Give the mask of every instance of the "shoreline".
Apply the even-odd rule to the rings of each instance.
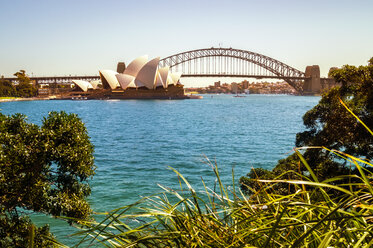
[[[77,99],[73,99],[76,97],[69,98],[65,98],[61,96],[57,96],[53,95],[54,96],[42,97],[20,98],[16,98],[0,99],[0,103],[7,102],[27,101],[33,101],[50,100],[89,100],[87,99],[81,99],[78,97],[75,98]],[[216,93],[198,93],[198,95],[196,94],[185,94],[186,98],[184,99],[202,99],[204,94],[205,95],[233,95],[235,94],[220,93],[222,94]],[[274,93],[276,94],[256,94],[259,95],[287,95],[291,96],[292,94],[278,94]],[[130,98],[126,99],[119,99],[122,100],[127,100],[140,99],[138,98]],[[306,96],[321,96],[319,95],[303,95]],[[292,95],[294,96],[298,96],[300,95]],[[246,94],[249,95],[254,95],[252,94]]]
[[[0,103],[3,102],[9,102],[24,101],[28,101],[45,100],[49,100],[52,98],[46,97],[32,97],[30,98],[14,98],[4,99],[0,99]]]

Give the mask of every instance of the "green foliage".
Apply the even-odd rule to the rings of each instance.
[[[19,83],[16,86],[17,96],[22,97],[29,97],[36,96],[37,92],[37,88],[32,84],[32,82],[28,76],[26,75],[24,70],[20,70],[20,71],[15,73],[14,76],[16,76]]]
[[[2,78],[0,78],[0,96],[2,97],[6,97],[15,96],[16,94],[16,90],[12,83],[9,81]]]
[[[18,114],[7,116],[0,113],[0,212],[2,216],[15,216],[20,218],[17,209],[23,209],[52,215],[86,219],[90,216],[91,210],[86,198],[91,193],[87,181],[94,173],[93,147],[89,139],[86,128],[80,119],[74,114],[67,114],[63,112],[51,112],[48,117],[44,119],[41,127],[27,122],[25,116]],[[26,220],[22,225],[30,223]],[[7,220],[14,220],[13,217]]]
[[[35,88],[32,84],[29,83],[21,82],[16,86],[17,96],[22,97],[31,97],[36,96],[37,92],[36,86]]]
[[[49,226],[37,227],[33,225],[28,217],[10,216],[0,211],[0,247],[33,247],[29,244],[33,244],[34,248],[54,247],[53,238],[54,238],[49,231]]]
[[[37,88],[33,85],[33,83],[30,79],[26,74],[24,70],[20,70],[20,71],[15,73],[14,76],[16,76],[18,81],[18,85],[13,85],[13,83],[9,81],[2,78],[0,78],[0,97],[31,97],[36,96],[37,92]]]
[[[341,151],[354,156],[358,156],[369,160],[373,158],[373,138],[360,122],[361,121],[369,126],[373,126],[373,57],[367,66],[360,66],[358,67],[346,65],[339,69],[334,69],[329,73],[343,86],[333,88],[322,96],[320,102],[303,116],[303,122],[306,127],[306,131],[297,134],[296,139],[296,147],[309,147],[304,151],[303,155],[307,161],[312,161],[312,168],[317,176],[322,180],[336,176],[351,173],[357,173],[357,170],[353,165],[352,168],[346,166],[346,162],[328,150],[322,149],[314,149],[311,147],[318,147],[322,146]],[[271,173],[271,177],[264,176],[262,179],[272,179],[275,177],[279,179],[286,179],[281,175],[289,170],[294,170],[292,178],[303,175],[307,175],[308,171],[305,167],[301,165],[299,159],[293,155],[284,160],[280,160],[278,164]],[[241,177],[242,188],[245,192],[249,187],[254,187],[255,181],[252,173],[248,173],[247,177]],[[360,119],[358,122],[340,102],[340,98]],[[280,188],[278,192],[288,192]]]
[[[297,134],[296,143],[297,146],[318,146],[322,145],[329,148],[343,151],[354,156],[361,156],[369,159],[373,158],[373,138],[368,132],[340,103],[340,99],[368,126],[373,126],[373,63],[366,66],[355,67],[346,65],[341,69],[336,70],[331,73],[337,82],[343,83],[341,87],[335,88],[330,91],[323,96],[318,105],[306,113],[303,118],[307,131]],[[309,155],[305,153],[305,156],[313,160],[328,157],[329,153],[315,149],[313,150],[308,150]]]

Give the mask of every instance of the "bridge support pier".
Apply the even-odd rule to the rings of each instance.
[[[306,95],[320,94],[322,90],[322,88],[320,76],[320,69],[318,65],[314,65],[310,66],[307,66],[305,72],[305,76],[306,78],[304,83],[303,94]]]

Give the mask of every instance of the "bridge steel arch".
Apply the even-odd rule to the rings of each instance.
[[[285,81],[299,92],[302,93],[303,91],[303,82],[299,81],[306,78],[305,73],[290,66],[282,62],[267,56],[257,53],[249,51],[237,49],[229,48],[213,48],[200,49],[188,51],[172,55],[167,57],[160,60],[159,65],[160,67],[168,66],[171,68],[184,63],[190,62],[190,61],[208,57],[228,57],[242,60],[256,65],[263,68],[268,71],[276,75],[269,78],[277,78],[284,79]],[[228,75],[225,74],[215,75],[212,76],[228,76],[237,77],[237,75]],[[265,78],[266,76],[256,75],[259,77]],[[200,76],[196,74],[192,76]],[[208,74],[203,76],[209,76]]]

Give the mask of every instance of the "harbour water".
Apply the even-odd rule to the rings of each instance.
[[[231,95],[206,95],[201,100],[173,100],[73,101],[40,101],[0,103],[0,109],[3,114],[21,113],[27,115],[30,122],[41,124],[42,118],[50,112],[63,110],[70,113],[76,113],[85,123],[95,149],[96,174],[91,181],[92,194],[89,199],[94,211],[99,212],[108,211],[138,200],[142,196],[161,191],[157,184],[177,188],[177,176],[167,168],[171,166],[179,171],[196,187],[202,187],[201,177],[211,186],[214,180],[213,174],[209,166],[205,164],[205,157],[218,164],[224,182],[231,183],[233,166],[236,179],[246,174],[252,167],[273,168],[278,160],[287,156],[294,146],[295,134],[304,129],[302,118],[303,114],[317,104],[319,97],[310,97],[279,95],[252,95],[236,98]],[[51,223],[51,229],[61,241],[66,243],[73,242],[65,236],[77,231],[63,222],[37,215],[33,217],[39,224]]]

